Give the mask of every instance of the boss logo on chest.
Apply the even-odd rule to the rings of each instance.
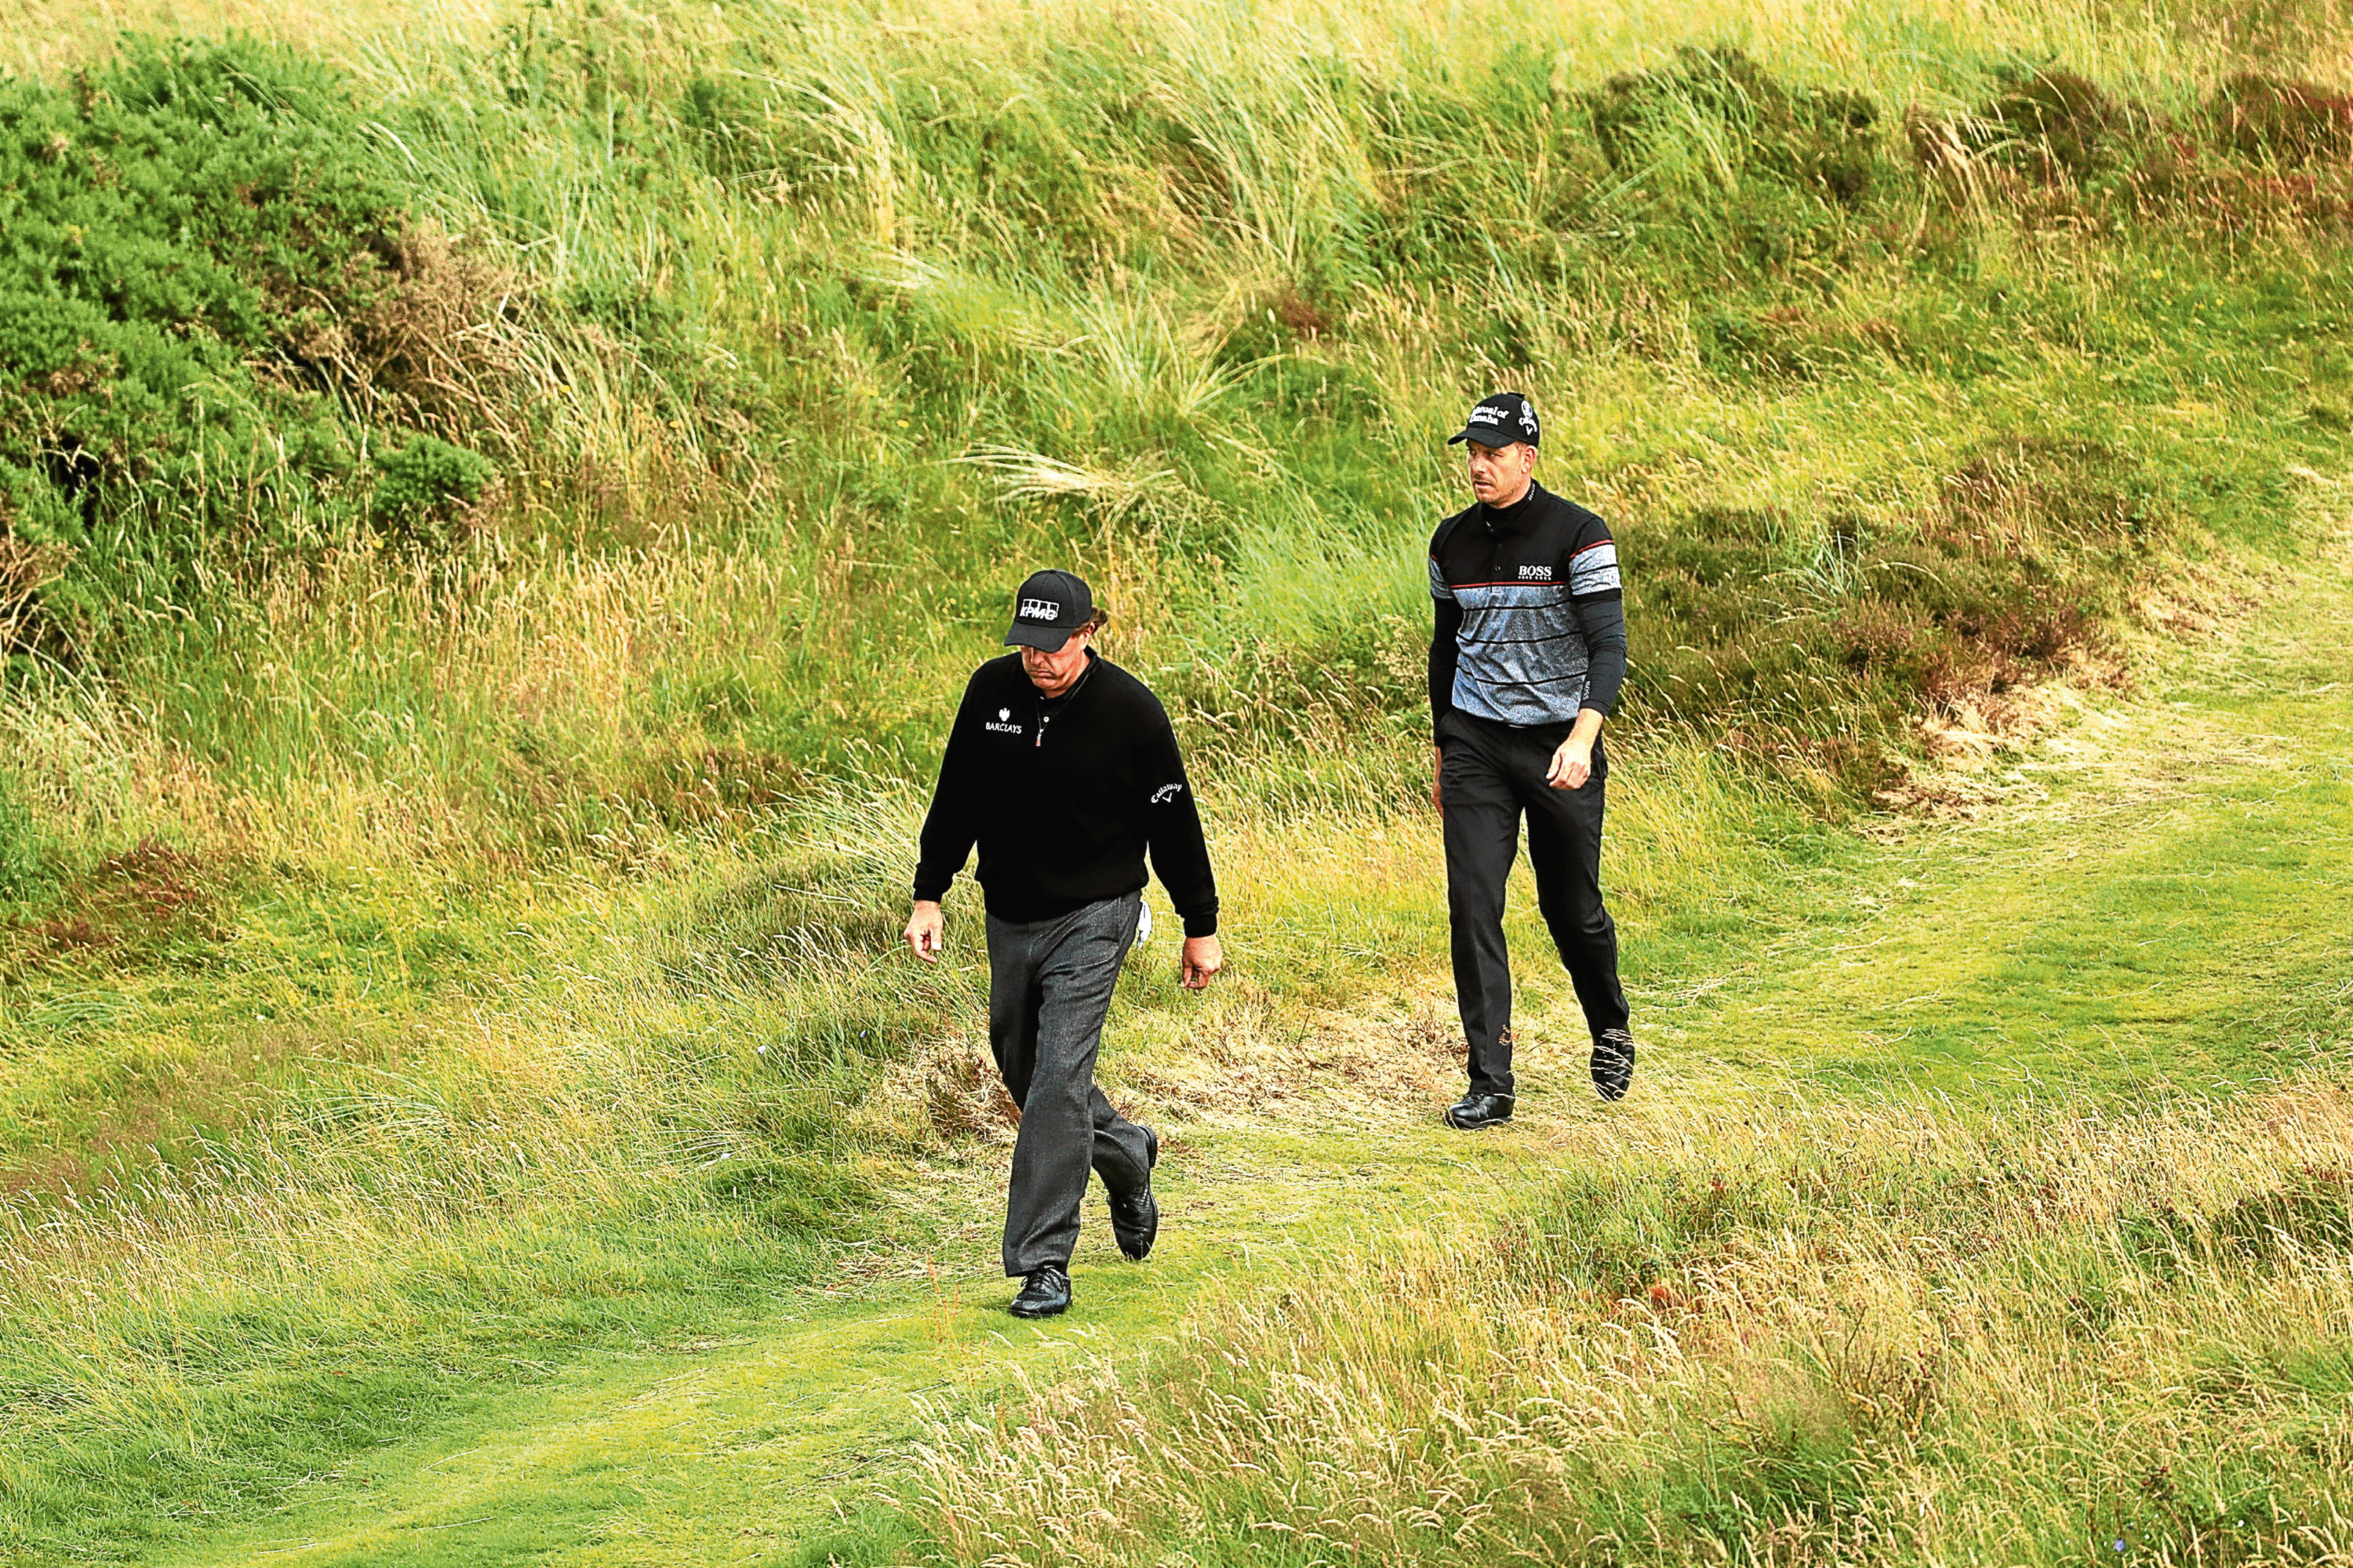
[[[1523,581],[1550,582],[1554,580],[1554,567],[1550,565],[1522,565],[1517,569],[1518,578]]]

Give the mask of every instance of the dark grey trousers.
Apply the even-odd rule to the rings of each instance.
[[[1012,1164],[1003,1248],[1005,1274],[1018,1277],[1050,1264],[1067,1269],[1080,1227],[1080,1211],[1091,1167],[1113,1194],[1124,1195],[1149,1182],[1148,1148],[1145,1130],[1117,1113],[1094,1084],[1093,1072],[1102,1031],[1122,962],[1135,936],[1142,906],[1140,895],[1132,894],[1090,905],[1053,920],[1018,924],[988,917],[991,1046],[1004,1083],[1022,1114]]]
[[[1589,779],[1577,790],[1554,789],[1544,779],[1552,755],[1568,727],[1519,728],[1455,713],[1440,726],[1440,780],[1453,969],[1460,1012],[1468,1044],[1471,1089],[1478,1093],[1513,1094],[1511,1024],[1512,984],[1503,923],[1507,876],[1516,855],[1523,813],[1540,909],[1592,1033],[1627,1027],[1630,1010],[1619,979],[1615,926],[1603,902],[1599,874],[1607,767],[1603,747],[1597,738]]]

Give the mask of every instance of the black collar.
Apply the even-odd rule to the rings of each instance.
[[[1482,522],[1492,534],[1517,533],[1528,526],[1535,514],[1535,504],[1543,493],[1541,487],[1532,479],[1528,489],[1519,502],[1502,509],[1483,503],[1480,504]]]

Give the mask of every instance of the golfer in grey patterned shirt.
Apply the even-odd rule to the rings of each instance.
[[[1626,636],[1617,546],[1601,518],[1546,491],[1532,477],[1541,425],[1525,396],[1506,392],[1482,401],[1451,443],[1465,444],[1474,505],[1442,523],[1430,542],[1429,570],[1436,613],[1429,675],[1437,756],[1431,799],[1443,813],[1454,980],[1469,1052],[1470,1091],[1445,1114],[1450,1125],[1470,1130],[1510,1120],[1514,1104],[1511,976],[1502,925],[1505,888],[1525,815],[1540,911],[1573,983],[1592,1036],[1591,1075],[1602,1097],[1616,1100],[1629,1090],[1635,1060],[1627,1001],[1618,976],[1616,929],[1600,894],[1599,858],[1608,763],[1599,735],[1626,669]]]

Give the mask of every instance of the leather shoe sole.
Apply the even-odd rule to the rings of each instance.
[[[1630,1089],[1635,1068],[1636,1044],[1630,1032],[1613,1029],[1605,1031],[1594,1040],[1590,1064],[1592,1080],[1600,1098],[1613,1102],[1623,1098]]]

